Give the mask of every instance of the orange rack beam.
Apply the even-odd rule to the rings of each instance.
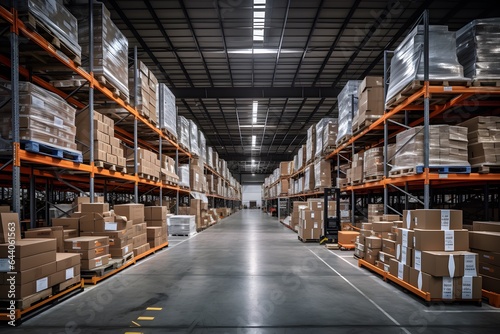
[[[488,304],[497,308],[500,308],[500,294],[496,293],[486,290],[483,289],[482,292],[482,296],[488,300]]]

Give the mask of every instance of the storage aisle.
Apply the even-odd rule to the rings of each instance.
[[[350,251],[330,252],[323,246],[313,243],[302,243],[297,240],[297,235],[258,210],[243,210],[191,238],[172,237],[170,247],[99,284],[24,322],[18,329],[24,333],[259,333],[357,333],[494,333],[500,321],[500,311],[485,304],[481,307],[473,305],[436,305],[427,307],[418,299],[405,293],[364,269],[358,268]]]

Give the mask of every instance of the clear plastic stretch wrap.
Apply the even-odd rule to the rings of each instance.
[[[330,131],[330,127],[329,124],[334,121],[336,126],[336,119],[332,118],[324,118],[317,122],[316,124],[316,138],[315,151],[314,153],[315,157],[320,157],[324,154],[323,150],[325,137],[324,132],[326,131]]]
[[[383,176],[384,172],[384,168],[383,149],[382,147],[377,147],[368,150],[364,152],[363,167],[363,171],[365,179],[366,178],[377,176]]]
[[[78,41],[78,21],[59,1],[35,0],[18,0],[16,1],[18,8],[19,16],[28,19],[26,14],[30,13],[38,20],[56,37],[69,49],[77,56],[81,58],[81,48]],[[6,0],[1,0],[0,4],[7,7],[10,7],[10,1]]]
[[[111,20],[110,13],[103,3],[94,1],[93,23],[94,27],[94,68],[93,70],[94,76],[103,76],[106,81],[110,83],[127,97],[129,96],[128,79],[128,40],[124,35]],[[78,6],[80,5],[69,8],[78,19],[78,34],[79,42],[82,48],[82,53],[87,56],[89,55],[89,30],[88,32],[89,19],[88,6]]]
[[[76,110],[63,99],[57,95],[33,84],[28,82],[20,82],[19,87],[20,139],[41,143],[68,150],[76,151],[75,135],[76,133],[75,120]],[[2,138],[11,140],[12,136],[11,83],[6,81],[0,81],[0,107],[1,127],[0,132]]]
[[[424,80],[424,27],[421,25],[416,27],[403,41],[396,49],[391,60],[391,65],[390,80],[386,98],[386,103],[410,83],[414,80]],[[429,25],[429,80],[451,80],[456,81],[467,80],[464,76],[463,68],[458,61],[456,49],[456,44],[455,33],[448,30],[447,26]]]
[[[440,125],[431,125],[429,130],[430,134],[429,141],[430,145],[429,150],[429,166],[469,166],[467,146],[468,145],[467,132],[467,128],[458,126]],[[424,165],[424,134],[422,126],[404,131],[396,135],[396,154],[394,160],[394,165],[390,172],[406,168],[412,168]]]
[[[331,166],[329,161],[324,160],[320,159],[315,162],[314,167],[314,171],[315,189],[321,188],[323,187],[330,188],[332,185],[331,170]]]
[[[206,162],[208,166],[212,167],[212,168],[214,167],[213,160],[213,148],[211,146],[207,146]]]
[[[317,126],[313,125],[308,128],[307,134],[306,145],[306,153],[305,151],[306,157],[306,162],[311,162],[313,159],[315,155],[316,135],[316,127]]]
[[[187,164],[180,164],[182,165],[178,165],[178,169],[179,185],[180,186],[190,187],[190,172],[189,165]]]
[[[199,142],[199,136],[197,124],[193,122],[195,121],[189,120],[189,143],[190,151],[194,156],[198,156],[200,155]]]
[[[196,216],[192,215],[174,215],[169,217],[168,222],[168,230],[170,235],[179,235],[190,236],[196,234]]]
[[[175,97],[168,87],[164,83],[159,83],[158,86],[158,108],[157,108],[159,124],[159,128],[168,130],[176,139],[177,137],[177,115],[176,102]]]
[[[487,19],[481,19],[475,20],[469,23],[456,32],[456,45],[458,58],[464,69],[464,75],[473,79],[473,80],[490,79],[496,80],[500,79],[500,50],[498,46],[500,43],[500,18],[491,18]]]
[[[330,149],[336,146],[336,140],[338,133],[338,119],[334,118],[327,118],[328,121],[324,124],[323,135],[323,154],[329,153],[331,151]]]
[[[352,121],[353,111],[357,114],[358,106],[358,88],[361,81],[359,80],[349,80],[346,84],[338,96],[338,107],[339,111],[338,124],[338,131],[336,143],[338,145],[345,137],[349,138],[352,134]]]
[[[189,151],[190,147],[190,129],[189,124],[190,126],[189,120],[183,116],[179,115],[177,118],[177,131],[178,143],[182,145],[188,149]]]
[[[203,162],[206,163],[206,157],[207,153],[206,140],[204,133],[200,130],[198,131],[199,141],[199,145],[200,157]]]

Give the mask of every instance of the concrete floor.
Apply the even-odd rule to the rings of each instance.
[[[297,235],[272,218],[258,210],[244,210],[227,218],[220,223],[192,237],[171,237],[169,247],[104,281],[26,321],[18,329],[1,328],[0,332],[45,333],[207,333],[221,334],[240,333],[287,334],[322,333],[499,333],[500,311],[484,303],[482,307],[467,304],[426,306],[417,298],[386,282],[367,270],[358,268],[351,251],[330,251],[315,243],[303,243],[297,240]],[[140,316],[154,317],[154,320],[138,320]],[[147,310],[148,307],[156,307],[162,310]]]

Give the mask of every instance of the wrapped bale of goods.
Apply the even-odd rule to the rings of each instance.
[[[424,80],[424,27],[420,25],[413,29],[396,49],[390,65],[391,69],[389,85],[385,101],[386,109],[392,109],[399,101],[398,94],[415,80]],[[430,25],[429,28],[429,80],[433,81],[467,81],[468,79],[464,77],[463,68],[458,61],[456,49],[456,42],[455,33],[448,30],[447,26]]]
[[[314,171],[315,177],[314,175],[315,184],[314,189],[318,189],[331,188],[332,186],[331,166],[330,161],[326,161],[321,159],[316,161],[314,165]]]
[[[157,154],[151,151],[142,148],[138,148],[137,153],[137,161],[134,160],[134,149],[127,147],[125,151],[125,156],[127,160],[127,169],[133,172],[136,165],[137,167],[137,171],[140,177],[155,180],[160,180],[161,163],[159,159]]]
[[[207,146],[206,158],[206,162],[208,166],[212,168],[214,167],[213,160],[213,148],[211,146]]]
[[[334,118],[327,118],[323,125],[322,156],[325,156],[332,152],[336,146],[336,141],[338,133],[338,119]]]
[[[500,117],[494,116],[477,116],[458,125],[468,128],[468,159],[470,164],[474,167],[482,167],[481,172],[489,172],[488,165],[496,166],[500,165]]]
[[[186,236],[190,236],[196,234],[196,217],[193,215],[174,215],[168,218],[168,229],[169,235],[173,236],[177,235]]]
[[[189,120],[189,145],[190,151],[192,155],[198,157],[200,154],[199,141],[199,137],[198,128],[195,122],[191,120]]]
[[[368,182],[380,180],[384,175],[384,164],[383,151],[383,147],[373,148],[368,150],[364,152],[364,156],[363,165],[364,163],[363,172],[363,181]]]
[[[336,142],[337,146],[352,137],[352,122],[353,112],[355,115],[358,111],[358,88],[361,82],[360,80],[349,80],[346,84],[338,96],[338,107],[339,111],[338,124],[338,132]]]
[[[190,169],[188,164],[183,164],[178,166],[179,186],[181,186],[189,188],[190,186]]]
[[[175,97],[168,87],[163,83],[159,83],[157,87],[158,97],[158,105],[157,109],[158,117],[158,128],[165,130],[175,139],[177,139],[177,113],[176,102]]]
[[[431,125],[429,130],[430,136],[429,140],[430,144],[429,151],[429,168],[450,167],[457,168],[457,171],[463,172],[470,171],[470,165],[468,161],[467,138],[467,128],[459,126],[439,125]],[[424,135],[422,127],[416,127],[404,131],[396,135],[396,154],[394,158],[394,165],[390,172],[390,176],[396,176],[408,173],[420,173],[424,162]]]
[[[162,156],[163,160],[161,168],[161,176],[162,180],[166,183],[171,183],[175,185],[179,184],[179,178],[175,171],[175,160],[172,158],[168,156]]]
[[[198,132],[199,144],[200,158],[202,161],[202,168],[206,161],[207,149],[206,142],[206,138],[204,134],[200,129]]]
[[[143,116],[153,124],[158,126],[157,97],[157,88],[158,82],[153,72],[141,61],[139,61],[138,67],[137,84],[134,80],[134,71],[129,71],[129,79],[128,79],[130,95],[131,100],[134,101],[136,109],[140,112],[138,113]],[[134,97],[135,90],[134,85],[137,87],[137,97]]]
[[[477,19],[469,23],[456,32],[456,46],[458,59],[464,69],[464,75],[471,78],[473,81],[492,80],[500,80],[500,52],[497,47],[500,41],[500,36],[498,33],[500,30],[500,18]]]
[[[384,96],[383,77],[367,76],[360,84],[358,91],[358,111],[355,115],[352,121],[352,125],[353,133],[356,133],[360,131],[384,114]]]
[[[103,3],[95,1],[93,5],[94,45],[94,50],[93,73],[97,80],[109,88],[113,89],[114,93],[126,101],[129,102],[128,71],[128,40],[111,19],[109,11]],[[89,54],[89,19],[88,6],[81,6],[71,6],[70,11],[78,18],[78,39],[82,49],[82,54],[88,56]]]
[[[317,126],[313,125],[312,126],[308,128],[307,134],[306,145],[306,163],[308,163],[312,162],[315,156],[315,154],[316,148],[315,150],[316,142],[316,127]]]
[[[177,134],[178,142],[180,145],[188,150],[190,150],[190,121],[186,118],[183,116],[179,115],[178,117],[177,115]]]
[[[47,31],[50,38],[48,41],[54,46],[62,51],[74,61],[77,65],[81,65],[81,54],[82,50],[78,38],[78,21],[62,3],[57,1],[33,0],[21,0],[16,2],[19,17],[29,26],[34,27],[43,37]],[[2,0],[0,3],[5,6],[10,6],[10,1]]]
[[[52,154],[62,158],[64,153],[70,153],[73,161],[82,162],[82,153],[78,151],[75,141],[76,130],[75,123],[75,118],[76,110],[72,107],[63,99],[55,94],[28,82],[19,82],[19,122],[20,140],[26,142],[30,151],[42,151],[43,149],[39,144],[46,145]],[[6,140],[12,140],[12,135],[11,86],[10,82],[0,81],[0,133],[2,138]],[[11,144],[2,143],[4,148],[11,148]]]

